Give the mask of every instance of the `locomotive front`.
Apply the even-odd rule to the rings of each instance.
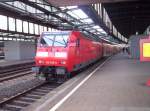
[[[53,79],[58,77],[58,75],[60,76],[64,76],[66,72],[67,63],[68,53],[68,46],[69,32],[43,32],[41,35],[41,36],[38,41],[37,48],[36,56],[35,58],[36,66],[36,70],[37,76],[41,78],[42,77],[46,79]]]

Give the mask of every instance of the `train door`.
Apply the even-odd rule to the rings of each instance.
[[[80,51],[80,38],[76,38],[75,44],[75,48],[74,52],[75,50],[74,55],[75,55],[74,58],[75,59],[74,62],[75,63],[74,66],[74,70],[78,70],[80,67],[80,62],[81,58]]]

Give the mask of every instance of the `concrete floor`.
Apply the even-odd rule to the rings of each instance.
[[[129,59],[127,55],[119,54],[115,56],[109,61],[101,68],[87,81],[64,103],[56,110],[59,111],[150,111],[150,87],[145,86],[147,79],[150,79],[150,63],[141,63],[137,60],[135,60]]]
[[[1,60],[0,61],[0,67],[13,66],[14,65],[28,63],[33,63],[35,61],[33,59],[23,60],[7,60],[3,59]]]
[[[74,93],[57,109],[53,111],[150,111],[150,88],[145,85],[147,80],[150,79],[150,62],[140,63],[140,61],[138,60],[129,59],[127,55],[126,55],[122,53],[116,55],[110,60],[106,62],[106,64],[100,68]],[[65,83],[51,92],[34,104],[25,109],[25,111],[52,111],[51,109],[54,106],[63,98],[75,87],[93,71],[100,63],[98,63],[88,69]]]

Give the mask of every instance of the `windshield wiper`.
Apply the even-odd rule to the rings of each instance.
[[[54,46],[54,39],[51,39],[45,36],[44,38],[48,39],[52,41],[52,44],[48,44],[48,41],[47,43],[45,39],[45,41],[48,46]]]
[[[65,47],[66,48],[67,47],[67,43],[64,39],[63,37],[63,40],[65,44],[64,48]]]

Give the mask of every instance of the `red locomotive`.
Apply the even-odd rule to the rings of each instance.
[[[104,42],[103,40],[99,41],[96,41],[92,39],[88,35],[78,31],[62,31],[60,32],[43,32],[40,37],[38,43],[36,55],[35,60],[37,69],[37,75],[42,75],[48,80],[52,78],[56,78],[59,76],[67,77],[67,76],[71,74],[71,72],[76,71],[96,61],[102,57],[103,55],[106,56],[107,56],[111,55],[117,51],[113,52],[113,47],[116,47]]]

